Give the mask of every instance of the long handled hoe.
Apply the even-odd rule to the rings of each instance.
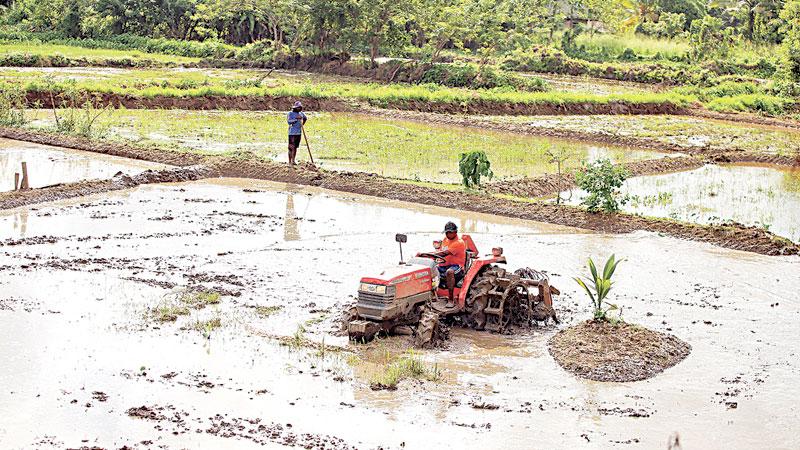
[[[312,165],[315,165],[308,140],[302,122],[301,123],[301,128],[303,136],[304,139],[307,146],[308,153],[311,161]]]

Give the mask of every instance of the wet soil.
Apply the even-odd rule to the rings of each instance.
[[[29,205],[70,198],[81,197],[93,194],[130,188],[144,184],[190,181],[197,180],[211,176],[213,172],[208,168],[201,166],[190,166],[156,171],[148,170],[132,176],[127,175],[120,172],[111,179],[84,181],[73,183],[59,184],[37,189],[20,191],[0,192],[0,209],[9,209]]]
[[[259,448],[282,445],[289,432],[298,437],[296,447],[324,440],[327,447],[419,449],[457,447],[528,449],[533,439],[542,448],[660,448],[670,433],[678,429],[683,440],[704,448],[728,441],[730,448],[797,448],[793,409],[799,365],[791,341],[796,334],[797,257],[769,258],[651,234],[603,235],[532,222],[312,188],[248,180],[222,179],[179,184],[144,185],[128,190],[0,212],[0,229],[11,246],[0,247],[0,288],[4,297],[38,304],[39,311],[27,312],[14,301],[0,312],[2,374],[0,448]],[[545,327],[510,336],[453,328],[447,348],[415,352],[422,361],[443,373],[439,382],[401,381],[396,391],[373,391],[362,369],[374,360],[359,346],[332,335],[333,313],[352,300],[360,275],[398,262],[394,232],[408,232],[407,252],[428,248],[446,220],[454,220],[483,249],[505,247],[510,266],[545,269],[562,292],[554,304],[567,326],[591,315],[587,299],[570,277],[584,270],[586,255],[623,254],[627,260],[616,275],[615,296],[629,320],[679,337],[692,345],[692,357],[644,383],[599,383],[566,374],[547,352],[547,342],[557,330]],[[141,315],[168,291],[127,277],[171,282],[183,288],[193,279],[244,284],[241,294],[167,324],[143,324]],[[224,324],[207,338],[189,326],[217,311]],[[397,341],[392,338],[373,343],[376,370]],[[144,406],[162,420],[128,416],[128,410]],[[294,346],[298,324],[316,347]],[[252,307],[278,306],[282,308],[265,318]],[[341,346],[346,352],[329,352],[329,346]]]
[[[548,341],[548,351],[564,369],[582,378],[599,381],[627,382],[644,380],[653,377],[683,360],[689,355],[692,346],[669,334],[650,330],[641,326],[627,323],[622,323],[615,325],[608,322],[588,321],[560,331]]]
[[[561,175],[555,174],[549,174],[544,176],[486,183],[486,188],[489,192],[527,198],[533,198],[545,196],[571,189],[576,187],[574,173],[562,173]],[[706,163],[704,159],[693,157],[676,157],[632,162],[623,164],[631,176],[637,176],[657,174],[700,167]]]
[[[645,230],[687,239],[713,243],[723,247],[771,255],[792,255],[800,253],[800,245],[776,236],[763,228],[742,226],[737,224],[706,226],[620,214],[591,213],[576,207],[498,198],[484,194],[445,190],[396,182],[374,174],[328,172],[309,165],[293,167],[268,161],[251,160],[229,157],[207,156],[200,159],[209,169],[190,169],[188,176],[206,177],[213,176],[248,178],[315,186],[340,191],[452,208],[577,227],[610,233],[625,233],[637,230]],[[78,138],[65,139],[62,135],[6,129],[0,129],[1,136],[57,145],[66,145],[91,152],[95,148],[122,156],[129,152],[134,157],[143,159],[152,154],[159,162],[168,157],[172,162],[186,154],[104,143]],[[10,193],[0,197],[0,204],[9,207],[53,199],[87,195],[80,192],[100,192],[107,187],[123,189],[118,182],[111,180],[87,188],[81,184],[56,187],[40,195],[37,190],[15,195]],[[194,162],[201,158],[196,155],[187,155],[188,160]],[[157,178],[169,182],[169,177]],[[178,169],[170,173],[182,173]]]

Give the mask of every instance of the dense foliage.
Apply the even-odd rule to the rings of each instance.
[[[462,177],[462,184],[468,188],[475,188],[480,186],[482,177],[486,177],[490,179],[494,176],[491,168],[491,164],[488,157],[484,151],[473,151],[468,153],[462,153],[459,162],[459,171]]]
[[[580,202],[593,212],[602,210],[606,212],[618,212],[621,203],[627,202],[626,198],[621,198],[619,189],[627,178],[628,174],[624,166],[612,164],[609,159],[601,159],[594,162],[584,163],[581,171],[576,173],[576,185],[589,194]]]
[[[571,57],[626,59],[637,56],[624,49],[616,54],[596,54],[578,42],[581,34],[633,31],[661,38],[681,38],[692,42],[692,51],[685,56],[704,59],[717,57],[732,45],[747,42],[755,44],[779,44],[792,36],[796,0],[701,0],[498,0],[108,0],[11,0],[3,13],[3,21],[27,31],[53,33],[63,39],[80,38],[110,40],[122,47],[132,46],[188,56],[220,57],[232,55],[232,47],[263,42],[269,47],[291,51],[303,50],[318,54],[363,54],[371,57],[404,55],[439,60],[446,49],[464,49],[483,59],[536,45],[559,47]]]

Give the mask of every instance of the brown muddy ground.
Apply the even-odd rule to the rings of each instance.
[[[211,176],[214,172],[202,166],[191,166],[171,169],[157,170],[148,170],[131,176],[120,172],[111,179],[103,180],[91,180],[53,185],[44,188],[21,191],[0,192],[0,209],[8,209],[57,200],[80,197],[105,192],[127,189],[144,184],[189,181],[197,180]]]
[[[72,200],[0,211],[0,361],[4,369],[0,375],[0,448],[264,448],[280,447],[420,449],[455,447],[505,448],[662,448],[668,436],[678,432],[686,448],[797,448],[794,408],[800,369],[792,347],[798,314],[797,257],[768,257],[640,232],[623,235],[596,234],[533,222],[305,187],[246,180],[225,179],[163,185],[153,184]],[[600,383],[576,377],[562,369],[547,352],[547,343],[559,328],[545,327],[509,337],[454,328],[447,348],[416,352],[421,361],[443,372],[440,381],[402,380],[395,391],[372,391],[371,376],[383,370],[385,356],[406,351],[395,339],[382,340],[365,349],[333,334],[340,307],[352,301],[360,275],[398,262],[394,232],[408,232],[407,253],[427,248],[447,220],[453,220],[484,249],[502,245],[512,268],[528,266],[545,270],[562,293],[555,301],[564,328],[590,317],[589,302],[570,277],[584,273],[586,255],[602,258],[613,252],[627,261],[617,270],[614,301],[624,307],[626,320],[673,335],[692,345],[690,357],[648,381],[630,383]],[[166,286],[226,291],[219,302],[167,323],[153,322],[147,313],[172,292]],[[194,323],[217,317],[223,322],[207,336]],[[292,346],[300,324],[316,347]]]
[[[670,334],[650,330],[641,326],[623,322],[615,325],[608,322],[587,321],[560,331],[548,341],[548,351],[564,369],[582,378],[607,382],[627,382],[644,380],[655,376],[685,359],[691,351],[691,346]]]
[[[593,214],[576,207],[503,199],[483,194],[441,190],[429,187],[400,183],[374,174],[329,172],[308,166],[293,167],[268,161],[249,160],[227,157],[188,155],[189,162],[202,162],[216,176],[256,179],[316,186],[334,190],[431,205],[570,226],[611,233],[626,233],[637,230],[652,231],[686,239],[713,243],[723,247],[771,255],[791,255],[800,253],[800,245],[778,237],[761,228],[738,225],[706,226],[620,214]],[[102,152],[123,156],[127,153],[138,160],[153,157],[155,162],[164,162],[166,158],[176,165],[184,165],[175,161],[185,154],[155,149],[141,149],[129,146],[106,143],[99,144],[82,138],[66,138],[59,135],[2,128],[0,136],[43,143],[64,145],[92,152],[96,146]]]

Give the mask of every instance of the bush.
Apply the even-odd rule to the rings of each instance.
[[[459,171],[462,176],[462,184],[468,188],[480,186],[480,181],[482,176],[488,177],[490,181],[494,174],[491,170],[491,164],[485,152],[483,151],[474,151],[469,153],[462,153],[459,163]]]
[[[24,90],[18,86],[5,83],[0,88],[0,125],[7,126],[20,126],[25,124],[27,120],[26,115],[26,99]]]
[[[628,176],[628,171],[622,166],[615,166],[607,159],[601,159],[592,163],[583,163],[582,169],[576,173],[576,182],[579,188],[590,194],[582,200],[581,204],[587,207],[589,211],[594,212],[601,210],[608,212],[618,212],[620,204],[626,203],[627,199],[619,197],[619,189]]]
[[[780,15],[781,19],[785,21],[783,28],[785,37],[781,45],[781,74],[782,78],[791,82],[800,82],[800,0],[790,0],[785,3]]]

